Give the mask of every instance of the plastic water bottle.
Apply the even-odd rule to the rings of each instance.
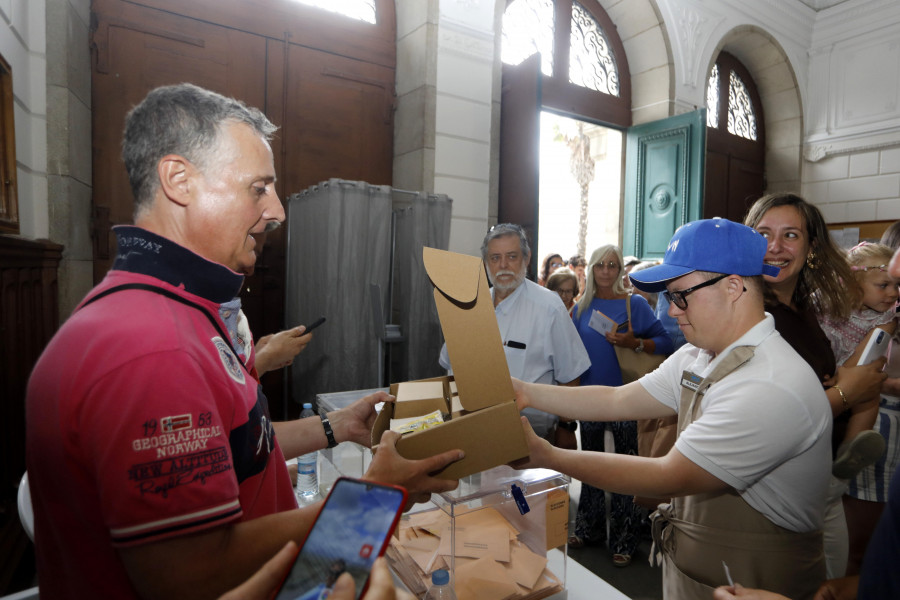
[[[297,480],[295,491],[298,502],[301,506],[308,504],[315,500],[319,494],[317,464],[318,452],[314,451],[303,455],[297,458]],[[300,418],[315,416],[311,403],[304,403]]]
[[[440,569],[432,572],[432,584],[426,593],[425,600],[458,600],[453,588],[450,584],[449,572],[445,569]]]

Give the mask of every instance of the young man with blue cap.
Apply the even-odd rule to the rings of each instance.
[[[530,456],[527,466],[553,468],[594,486],[620,493],[673,498],[653,515],[654,557],[661,555],[665,599],[711,598],[712,591],[732,577],[747,586],[774,590],[796,600],[812,598],[825,573],[821,529],[830,465],[831,416],[824,392],[809,365],[777,334],[772,317],[764,312],[762,275],[776,269],[763,263],[767,245],[765,239],[751,228],[721,218],[686,223],[672,238],[662,264],[631,274],[632,283],[641,290],[664,293],[671,303],[669,311],[689,342],[651,373],[624,387],[559,388],[515,381],[518,405],[550,410],[565,418],[600,421],[660,418],[677,413],[679,434],[674,448],[663,458],[651,458],[561,450],[528,433]]]

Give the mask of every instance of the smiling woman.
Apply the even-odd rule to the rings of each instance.
[[[822,213],[813,205],[795,194],[771,194],[756,200],[745,219],[745,224],[758,230],[768,241],[765,263],[782,269],[777,276],[764,275],[767,286],[766,311],[773,315],[777,331],[812,368],[823,385],[835,418],[832,439],[833,453],[844,438],[851,409],[855,404],[877,397],[884,376],[880,371],[883,362],[862,366],[838,366],[829,340],[819,323],[821,318],[845,322],[860,299],[859,290],[845,284],[855,279],[847,261],[828,233]],[[835,479],[830,488],[827,502],[824,532],[826,564],[829,577],[842,576],[846,570],[848,541],[841,496],[846,488]]]

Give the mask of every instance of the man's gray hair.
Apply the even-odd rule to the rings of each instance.
[[[127,171],[135,202],[135,216],[150,205],[158,187],[157,166],[161,158],[170,154],[179,155],[193,163],[202,171],[209,167],[216,155],[223,125],[231,123],[244,123],[268,141],[277,129],[260,110],[250,107],[239,101],[188,83],[155,88],[127,114],[122,145],[122,157]]]
[[[520,243],[520,248],[523,255],[530,256],[531,252],[527,237],[523,228],[518,225],[510,223],[502,223],[492,227],[486,235],[482,244],[481,251],[483,259],[487,259],[488,246],[489,242],[500,237],[513,235],[518,236]]]

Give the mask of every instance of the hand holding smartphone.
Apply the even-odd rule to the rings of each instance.
[[[341,477],[334,484],[296,557],[293,565],[275,596],[275,600],[319,600],[327,598],[337,578],[345,571],[350,573],[356,584],[356,599],[360,598],[367,587],[369,573],[376,558],[383,554],[406,503],[407,491],[401,487],[349,478]]]

